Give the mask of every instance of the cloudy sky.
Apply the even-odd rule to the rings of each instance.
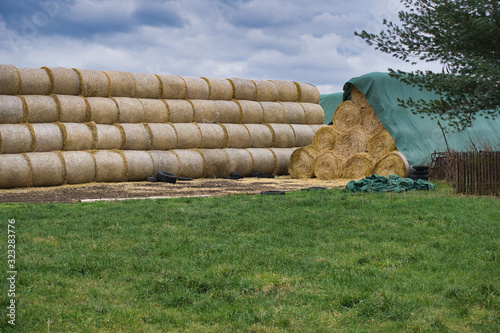
[[[403,8],[399,0],[196,0],[41,0],[1,0],[0,5],[0,63],[26,67],[57,66],[103,70],[119,70],[133,72],[178,74],[183,76],[226,77],[238,77],[254,79],[281,79],[312,83],[323,93],[340,92],[344,83],[353,77],[376,71],[386,71],[388,67],[406,70],[425,69],[440,70],[440,65],[424,63],[412,66],[375,50],[353,35],[353,31],[379,32],[382,28],[382,18],[397,21],[397,12]]]

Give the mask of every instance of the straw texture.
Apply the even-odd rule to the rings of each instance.
[[[286,121],[286,112],[282,104],[275,102],[263,102],[259,103],[261,104],[263,112],[262,122],[265,123],[285,123]]]
[[[136,88],[135,93],[135,97],[138,98],[157,99],[161,97],[161,86],[159,78],[155,74],[143,73],[132,73],[132,76],[135,82],[135,86]]]
[[[318,104],[308,103],[301,103],[305,113],[305,123],[308,124],[323,124],[324,120],[324,111],[322,107]]]
[[[92,152],[95,162],[96,167],[96,171],[95,182],[122,182],[126,180],[127,173],[126,166],[126,162],[123,157],[119,152],[110,150],[101,150]]]
[[[134,78],[131,73],[127,72],[119,71],[105,71],[105,74],[108,76],[110,85],[110,96],[117,97],[134,97],[136,94],[136,84]]]
[[[278,101],[278,89],[277,89],[275,84],[270,81],[264,80],[253,80],[255,84],[257,92],[256,96],[256,100],[259,101],[269,101],[273,102]]]
[[[334,126],[325,126],[317,130],[314,135],[312,143],[316,150],[323,153],[324,152],[330,151],[334,149],[339,135],[340,134],[336,131]]]
[[[171,125],[173,126],[177,134],[177,149],[183,149],[200,148],[202,145],[201,134],[199,126],[195,123],[175,123]]]
[[[23,102],[21,98],[17,96],[10,96],[0,95],[0,123],[6,124],[9,123],[11,124],[20,123],[25,119],[25,111],[23,106]]]
[[[30,170],[28,162],[22,154],[0,154],[0,188],[7,189],[7,188],[26,187],[30,185]]]
[[[288,170],[290,174],[293,178],[311,178],[314,174],[314,163],[315,159],[318,155],[318,152],[314,150],[310,145],[306,147],[298,148],[292,153],[290,158],[290,162],[288,166]]]
[[[263,123],[263,108],[261,103],[255,101],[243,100],[238,100],[240,101],[235,101],[239,106],[241,110],[241,123],[245,124],[252,123],[258,124]]]
[[[205,99],[203,100],[209,99],[209,87],[207,81],[203,80],[202,78],[194,77],[183,77],[184,81],[186,82],[187,92],[187,99]]]
[[[118,122],[119,116],[119,111],[118,107],[116,103],[112,98],[92,97],[88,97],[87,100],[89,104],[90,108],[90,120],[98,124],[112,124]]]
[[[194,149],[181,149],[179,150],[172,150],[177,154],[179,163],[179,169],[178,176],[183,177],[202,178],[204,174],[204,164],[203,157],[199,151]]]
[[[251,145],[251,138],[250,133],[247,128],[247,127],[241,124],[221,124],[225,131],[228,142],[226,146],[230,148],[249,148]]]
[[[272,132],[273,140],[272,146],[268,147],[285,148],[295,147],[295,132],[290,124],[265,124],[270,128]]]
[[[223,149],[200,149],[199,151],[203,157],[204,163],[204,177],[209,178],[216,178],[225,176],[229,175],[229,163],[228,156]]]
[[[380,159],[387,154],[396,149],[394,140],[387,130],[383,129],[369,138],[368,142],[367,149],[372,159],[376,160]]]
[[[301,104],[300,103],[288,102],[279,102],[282,104],[283,108],[285,111],[285,123],[294,124],[302,124],[306,123],[305,112]]]
[[[277,100],[281,101],[296,102],[299,100],[299,92],[297,87],[294,83],[293,81],[279,80],[268,80],[270,81],[275,84],[275,85],[277,89]]]
[[[320,94],[318,88],[310,84],[297,82],[294,82],[299,92],[299,101],[301,102],[318,104],[320,100]]]
[[[121,128],[121,132],[124,134],[125,142],[122,149],[129,150],[149,150],[151,147],[151,140],[148,132],[144,125],[140,124],[129,124],[123,123],[121,124],[116,124],[117,127]]]
[[[226,133],[221,125],[217,124],[211,124],[197,123],[198,126],[201,133],[201,148],[226,148],[226,144],[228,143],[228,138],[226,137]]]
[[[250,134],[251,140],[250,148],[266,148],[274,146],[274,134],[271,128],[265,125],[261,124],[248,124],[244,125]]]
[[[334,126],[339,130],[337,131],[343,132],[353,127],[361,124],[362,120],[360,110],[356,104],[352,100],[348,100],[341,103],[337,108],[334,113],[332,121]]]
[[[35,139],[34,142],[34,152],[48,152],[63,149],[63,136],[60,127],[56,124],[31,124],[31,125]]]
[[[21,89],[20,76],[18,70],[15,66],[11,65],[6,65],[0,64],[0,95],[14,95],[19,93]]]
[[[177,134],[174,128],[171,124],[155,123],[149,123],[145,125],[146,130],[149,128],[148,132],[150,133],[152,142],[151,149],[156,150],[162,150],[173,149],[177,148]]]
[[[294,146],[297,147],[304,147],[309,145],[312,144],[315,132],[311,126],[298,124],[290,124],[294,132],[295,136],[295,142]]]
[[[214,100],[231,100],[233,96],[233,89],[232,85],[230,81],[226,79],[214,78],[210,78],[202,77],[207,83],[209,87],[209,99]]]
[[[344,162],[342,169],[342,178],[349,179],[353,179],[357,180],[368,176],[372,174],[373,167],[373,163],[369,155],[365,153],[359,153],[351,156]]]
[[[186,100],[165,100],[168,106],[170,117],[170,122],[175,123],[186,123],[194,121],[194,109],[192,103]]]
[[[64,168],[62,162],[57,153],[53,152],[35,152],[23,154],[29,160],[31,175],[31,186],[53,186],[62,185],[64,182]]]
[[[25,124],[0,124],[0,154],[15,154],[20,153],[29,152],[33,151],[34,147],[34,142],[33,133],[29,126]]]
[[[82,123],[86,121],[88,116],[90,116],[90,108],[87,108],[87,104],[84,98],[80,96],[54,95],[57,104],[59,108],[59,117],[61,122],[78,123]]]
[[[151,156],[148,152],[144,151],[138,151],[132,150],[128,151],[126,150],[122,152],[127,164],[127,181],[138,181],[145,180],[146,178],[154,175],[154,167],[153,160]]]
[[[352,127],[349,131],[344,132],[337,138],[334,149],[336,154],[340,157],[346,159],[351,156],[358,153],[363,153],[366,151],[368,138],[363,130],[362,126]]]
[[[274,171],[275,176],[276,175],[283,175],[288,174],[288,167],[291,156],[295,150],[294,148],[267,148],[270,150],[274,153],[276,161],[276,167]]]
[[[23,97],[27,108],[28,122],[33,123],[49,123],[58,121],[59,116],[57,103],[52,96],[28,95]]]
[[[42,69],[32,68],[18,68],[20,79],[21,87],[20,94],[25,95],[48,95],[51,91],[51,81],[49,76],[46,70]]]
[[[274,174],[276,167],[276,162],[275,155],[272,151],[268,149],[256,148],[248,148],[247,151],[251,154],[254,166],[253,171],[251,172],[256,172],[264,174]]]
[[[257,96],[257,88],[253,80],[248,79],[238,78],[231,78],[227,79],[232,83],[234,94],[232,99],[239,100],[250,100],[255,101]]]
[[[387,177],[392,174],[397,175],[401,177],[405,177],[409,176],[410,172],[409,164],[406,158],[403,154],[398,151],[394,151],[384,156],[381,160],[378,161],[373,170],[373,173],[376,174]]]
[[[149,123],[162,123],[169,122],[170,118],[169,113],[166,102],[164,100],[146,99],[139,99],[143,106],[143,121]]]
[[[95,126],[89,126],[83,123],[58,123],[59,126],[63,135],[63,149],[67,151],[72,151],[91,150],[94,146],[94,135],[93,130],[95,130]]]
[[[68,68],[60,67],[54,67],[50,68],[46,67],[42,67],[47,71],[51,81],[52,89],[51,93],[55,94],[66,95],[78,95],[80,91],[80,81],[77,73],[73,70]]]
[[[125,142],[125,138],[123,137],[123,133],[119,127],[113,125],[95,124],[91,124],[90,126],[95,128],[95,134],[97,139],[95,147],[100,150],[118,149],[122,149]]]
[[[144,115],[144,109],[143,105],[139,99],[132,98],[128,97],[117,97],[113,98],[118,108],[118,113],[119,115],[118,122],[123,123],[138,123],[143,121]]]
[[[247,150],[241,149],[237,149],[229,148],[224,150],[228,156],[229,164],[229,172],[237,172],[245,176],[249,175],[254,169],[254,165],[253,161],[252,156]]]
[[[314,162],[314,173],[317,178],[331,180],[340,178],[341,174],[343,161],[331,151],[326,151],[317,156]]]
[[[65,169],[65,183],[70,184],[80,184],[92,182],[94,181],[96,173],[95,167],[95,163],[94,159],[90,153],[85,151],[65,151],[59,153],[62,157],[64,161]]]
[[[216,110],[216,122],[225,123],[231,123],[235,124],[240,123],[241,119],[241,109],[238,103],[234,101],[215,100]]]
[[[218,121],[217,108],[216,102],[211,100],[190,100],[193,107],[194,113],[194,122],[203,123],[215,123]]]
[[[110,85],[108,77],[104,72],[95,70],[81,69],[73,69],[77,74],[79,78],[80,84],[80,95],[87,97],[108,97],[110,92]]]
[[[187,89],[185,80],[181,77],[177,75],[161,74],[157,74],[158,78],[160,79],[161,87],[162,91],[161,98],[166,99],[187,99]]]
[[[154,172],[155,176],[158,171],[163,171],[172,173],[178,175],[179,169],[179,162],[177,154],[173,150],[165,151],[161,151],[153,150],[148,152],[152,158],[154,166]]]

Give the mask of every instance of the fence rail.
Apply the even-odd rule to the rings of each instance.
[[[500,151],[480,151],[478,152],[453,152],[451,155],[452,177],[451,177],[454,189],[456,193],[474,195],[487,195],[500,196]]]

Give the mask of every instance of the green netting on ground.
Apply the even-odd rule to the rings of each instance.
[[[409,178],[403,178],[396,175],[390,175],[389,178],[375,174],[356,181],[352,180],[346,185],[346,189],[352,192],[399,192],[415,190],[434,190],[436,186],[432,183],[421,179],[415,181]]]
[[[332,122],[332,118],[336,108],[343,100],[343,93],[333,93],[331,94],[324,94],[320,95],[320,100],[319,105],[323,108],[325,116],[324,120],[324,124],[328,125]]]

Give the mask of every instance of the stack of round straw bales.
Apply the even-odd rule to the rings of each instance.
[[[0,188],[70,184],[93,182],[134,181],[143,180],[161,170],[188,177],[218,177],[227,175],[233,171],[246,175],[255,172],[278,174],[288,174],[287,162],[295,148],[310,145],[316,132],[322,125],[324,114],[319,102],[319,91],[312,85],[290,81],[184,77],[176,75],[138,73],[62,68],[17,68],[11,65],[0,65]]]
[[[359,179],[374,174],[386,176],[394,174],[404,177],[409,175],[409,165],[404,155],[397,151],[392,137],[385,129],[364,96],[354,85],[351,91],[352,100],[345,101],[338,106],[333,116],[333,125],[322,127],[315,133],[312,144],[295,150],[291,157],[289,171],[293,177],[304,178],[316,177],[323,179]]]

